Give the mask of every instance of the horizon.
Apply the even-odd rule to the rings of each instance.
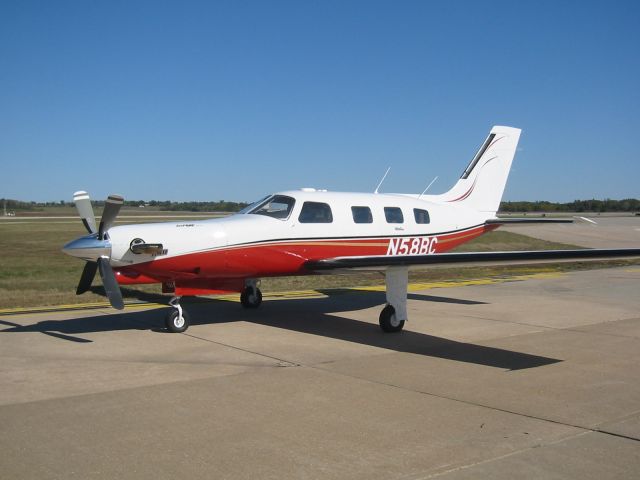
[[[141,199],[130,199],[124,198],[125,203],[122,207],[135,206],[126,204],[144,203],[147,204],[152,202],[161,203],[174,203],[178,204],[185,203],[222,203],[249,204],[253,202],[249,201],[238,201],[222,199],[220,200],[195,200]],[[603,202],[611,201],[616,202],[633,201],[640,202],[640,197],[616,198],[589,198],[575,199],[565,202],[558,202],[540,199],[538,200],[501,200],[501,203],[550,203],[556,205],[568,204],[578,202],[588,202],[590,201]],[[49,200],[41,201],[16,199],[0,197],[0,202],[5,201],[29,204],[39,206],[65,206],[74,207],[73,200]],[[103,203],[107,199],[97,199],[91,198],[92,204]],[[333,193],[374,193],[372,192],[339,192],[327,191]],[[387,194],[392,195],[400,193],[395,192],[380,192],[382,195]],[[280,192],[271,192],[275,194]]]

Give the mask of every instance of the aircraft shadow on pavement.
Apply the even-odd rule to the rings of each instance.
[[[192,325],[200,325],[244,321],[302,333],[315,335],[402,352],[512,370],[528,369],[556,363],[562,360],[449,339],[406,330],[398,334],[385,334],[374,324],[344,317],[339,313],[379,306],[385,302],[385,292],[368,292],[333,295],[329,298],[315,298],[289,299],[264,302],[260,309],[244,310],[238,303],[212,299],[184,298],[182,304],[189,311]],[[0,325],[8,326],[1,333],[39,332],[54,337],[75,342],[89,343],[93,341],[76,335],[87,333],[130,330],[164,331],[164,310],[155,309],[142,311],[63,320],[46,320],[30,325],[23,326],[0,319]],[[424,295],[416,295],[420,300],[464,304],[485,303]],[[413,319],[409,324],[429,320]]]
[[[416,300],[443,303],[466,305],[476,305],[487,304],[487,302],[455,298],[413,293],[408,293],[407,298],[410,300]],[[380,304],[384,303],[385,299],[385,293],[381,292],[363,289],[351,288],[339,289],[333,288],[331,289],[316,289],[315,291],[331,297],[338,295],[359,293],[372,294],[377,294],[381,297]]]

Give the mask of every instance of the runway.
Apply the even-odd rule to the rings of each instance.
[[[400,335],[384,335],[376,325],[384,295],[378,291],[352,291],[313,297],[265,301],[259,310],[248,311],[229,301],[186,302],[194,323],[186,334],[167,334],[161,329],[163,310],[134,307],[119,315],[108,309],[0,316],[0,471],[3,478],[173,478],[362,479],[569,478],[636,478],[640,465],[640,267],[625,267],[451,288],[428,288],[410,293],[410,323]]]
[[[605,214],[599,215],[585,214],[588,219],[595,223],[577,220],[571,224],[537,224],[525,226],[504,226],[499,229],[550,241],[564,243],[590,248],[638,248],[640,244],[640,216],[620,215],[609,215]]]

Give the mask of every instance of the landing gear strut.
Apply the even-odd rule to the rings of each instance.
[[[245,288],[241,294],[240,299],[242,306],[245,308],[251,309],[258,308],[262,302],[262,293],[258,287],[259,281],[254,279],[250,279],[245,281]]]
[[[401,332],[407,319],[407,300],[408,278],[408,267],[404,266],[392,267],[388,267],[385,274],[387,304],[382,311],[379,318],[379,323],[382,330],[387,333]]]
[[[166,315],[165,324],[168,331],[174,333],[181,333],[187,330],[190,324],[189,316],[187,314],[182,308],[179,303],[181,297],[177,296],[169,300],[169,305],[174,308]]]

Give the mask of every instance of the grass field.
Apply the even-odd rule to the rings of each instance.
[[[97,287],[81,296],[76,296],[75,291],[84,263],[64,255],[60,250],[65,243],[85,233],[80,221],[76,219],[43,220],[22,220],[0,221],[0,308],[40,306],[103,301],[104,297],[100,295],[102,287]],[[332,275],[263,279],[262,290],[266,292],[276,291],[371,285],[384,283],[384,277],[378,273],[354,275]],[[411,281],[429,281],[478,278],[535,272],[541,270],[548,271],[550,267],[546,265],[529,267],[521,266],[487,267],[451,267],[411,272]],[[576,248],[570,245],[557,244],[507,232],[494,231],[459,247],[457,251],[519,250]],[[126,298],[142,298],[151,293],[160,293],[160,285],[146,285],[122,290]],[[562,264],[552,267],[557,270],[584,268],[596,268],[603,265],[626,264],[631,262],[618,261],[614,263],[608,262]],[[170,215],[179,215],[179,212],[164,212]],[[187,212],[182,218],[191,218]],[[100,283],[98,278],[95,285]]]

